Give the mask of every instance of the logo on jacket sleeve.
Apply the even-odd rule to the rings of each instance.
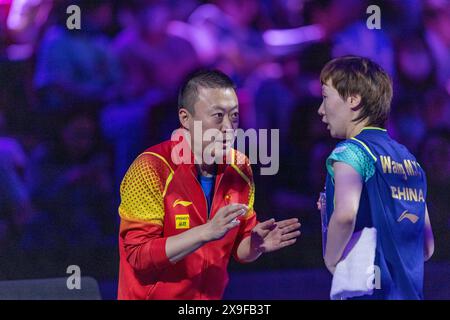
[[[175,228],[178,229],[189,229],[190,227],[190,225],[189,214],[184,214],[180,215],[175,215]]]

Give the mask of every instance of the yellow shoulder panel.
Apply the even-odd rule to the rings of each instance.
[[[119,214],[123,219],[131,221],[156,223],[162,225],[164,220],[164,197],[168,182],[170,182],[172,175],[171,168],[163,161],[158,157],[152,154],[141,154],[132,164],[128,170],[121,184],[120,190],[121,202],[119,208]]]

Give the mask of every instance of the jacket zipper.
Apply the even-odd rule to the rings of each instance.
[[[208,207],[207,200],[200,183],[199,182],[197,177],[193,174],[191,170],[190,169],[191,174],[199,187],[202,191],[203,196],[205,201],[205,206],[207,209],[207,221],[209,220],[208,217]],[[206,270],[207,266],[207,260],[204,252],[202,271]],[[201,279],[201,284],[202,290],[204,286],[203,283],[203,282]],[[203,298],[202,297],[202,294],[200,293],[199,299]],[[198,213],[200,212],[196,209]],[[204,290],[200,291],[203,292]],[[203,277],[200,278],[202,279]],[[195,206],[194,207],[195,209]]]
[[[214,203],[215,196],[224,174],[222,174],[218,181],[218,182],[214,187],[214,193],[211,202],[211,208],[208,208],[208,203],[202,187],[197,178],[191,171],[191,173],[195,180],[198,185],[202,191],[203,197],[205,201],[205,206],[207,209],[206,220],[209,221],[210,219],[210,213],[214,212],[213,211]]]
[[[195,176],[192,172],[191,170],[191,173],[195,180],[198,185],[202,191],[202,194],[205,202],[206,212],[206,217],[207,219],[205,220],[209,221],[208,205],[207,200],[200,183],[198,180],[197,176],[196,178]],[[211,206],[212,208],[212,205]]]
[[[223,172],[222,174],[218,181],[217,185],[215,184],[214,188],[214,192],[211,202],[211,208],[210,213],[212,213],[213,212],[214,202],[215,197],[220,184],[224,174]],[[210,214],[208,213],[208,221],[209,219]]]
[[[211,208],[208,208],[208,203],[202,187],[197,178],[191,171],[191,173],[197,183],[202,191],[203,196],[205,201],[207,212],[207,223],[210,219],[210,213],[212,213],[212,210],[214,206],[214,202],[215,196],[221,181],[224,174],[220,177],[218,183],[214,187],[214,192],[213,197],[211,201]],[[203,271],[207,269],[208,265],[208,260],[206,254],[206,250],[204,253],[203,267]],[[202,280],[201,286],[204,288],[204,285]],[[204,292],[204,290],[201,291]]]

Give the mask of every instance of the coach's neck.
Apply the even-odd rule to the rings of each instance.
[[[215,175],[217,170],[217,165],[215,164],[198,164],[196,165],[198,173],[202,176],[207,177],[211,177]]]

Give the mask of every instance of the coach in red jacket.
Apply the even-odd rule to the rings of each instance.
[[[203,162],[204,151],[209,143],[194,137],[194,122],[200,121],[202,130],[216,129],[225,134],[237,129],[239,120],[239,107],[234,85],[229,77],[217,70],[198,72],[189,78],[180,90],[179,101],[179,117],[182,129],[187,133],[182,143],[189,146],[189,156],[184,152],[173,151],[181,145],[179,141],[167,141],[146,150],[131,165],[121,184],[121,202],[119,209],[121,220],[119,241],[120,263],[118,299],[221,299],[228,280],[227,267],[231,254],[238,262],[250,262],[256,260],[262,253],[274,251],[293,244],[300,233],[298,220],[294,218],[278,222],[273,219],[258,224],[253,207],[255,189],[249,160],[241,153],[231,148],[234,138],[220,141],[227,160],[224,164]]]

